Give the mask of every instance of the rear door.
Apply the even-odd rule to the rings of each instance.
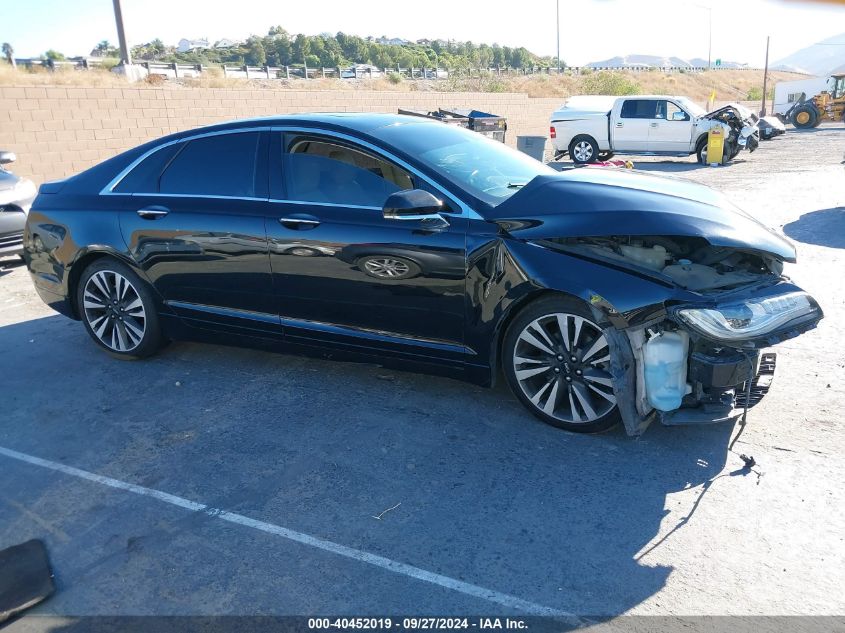
[[[281,331],[273,301],[265,224],[268,202],[268,179],[267,158],[270,131],[234,130],[200,136],[163,148],[149,156],[115,187],[114,193],[131,194],[122,206],[121,228],[130,253],[172,310],[192,325],[217,329],[233,329],[248,332],[261,331],[276,335]]]
[[[611,130],[614,150],[626,152],[648,151],[648,142],[650,130],[656,119],[658,100],[650,99],[626,99],[623,103],[618,117],[612,125]]]
[[[673,101],[665,100],[659,100],[657,104],[655,120],[651,123],[648,141],[648,151],[662,153],[688,153],[692,150],[693,119],[688,113]]]
[[[273,154],[281,160],[271,162],[271,184],[274,192],[273,215],[267,221],[274,289],[287,340],[303,339],[341,346],[362,346],[406,354],[435,356],[444,360],[464,361],[463,332],[465,305],[466,250],[465,237],[467,220],[458,213],[443,213],[440,221],[385,219],[382,207],[388,196],[398,190],[430,187],[421,178],[375,150],[327,133],[289,132],[274,138]],[[446,200],[447,209],[457,210],[457,205]]]

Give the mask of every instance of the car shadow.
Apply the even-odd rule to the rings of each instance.
[[[628,438],[620,428],[590,437],[558,431],[532,418],[501,384],[490,390],[447,379],[400,372],[371,365],[344,363],[208,344],[174,343],[148,361],[129,363],[112,360],[90,343],[79,324],[53,315],[0,328],[0,374],[13,402],[0,421],[2,446],[177,495],[371,551],[390,558],[566,611],[605,619],[628,611],[661,590],[674,569],[661,563],[660,550],[691,523],[713,484],[746,471],[724,472],[732,426],[652,427],[640,438]],[[60,502],[64,482],[27,465],[19,479],[11,473],[0,486],[56,510],[44,518],[70,535],[66,541],[44,532],[16,510],[0,512],[0,542],[17,542],[36,535],[47,540],[57,578],[58,594],[32,612],[40,615],[129,613],[159,615],[215,613],[215,604],[225,604],[230,615],[360,611],[343,589],[330,590],[332,568],[295,568],[302,577],[279,574],[279,562],[253,540],[249,530],[230,530],[226,541],[213,542],[214,532],[198,528],[215,519],[207,513],[162,512],[158,530],[146,534],[143,562],[120,546],[142,529],[131,511],[91,518],[107,508]],[[360,563],[362,606],[372,596],[385,614],[424,598],[433,587],[398,575],[368,586],[366,573],[379,573]],[[168,562],[171,532],[188,541],[187,574],[174,573]],[[699,487],[693,509],[678,511],[667,495]],[[88,623],[82,618],[55,631],[83,631]],[[372,515],[399,502],[386,521]],[[480,613],[490,613],[490,603],[469,602]],[[302,599],[300,586],[321,588]],[[312,553],[305,548],[296,554],[306,560]],[[143,503],[127,493],[127,504]],[[225,561],[236,559],[237,574]]]
[[[801,215],[799,219],[784,225],[783,232],[789,237],[800,242],[836,248],[845,248],[845,206],[818,210]]]

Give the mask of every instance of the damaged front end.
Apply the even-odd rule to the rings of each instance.
[[[735,420],[765,392],[774,372],[775,356],[764,349],[814,328],[824,316],[818,302],[783,275],[784,262],[796,262],[793,244],[736,208],[719,193],[693,183],[633,173],[578,170],[555,179],[537,179],[497,209],[496,224],[528,249],[520,248],[519,259],[528,266],[527,274],[545,287],[577,296],[588,302],[611,343],[611,372],[621,417],[629,434],[639,435],[654,419],[666,424],[691,424]],[[533,213],[517,213],[528,207]]]
[[[700,119],[698,124],[699,132],[707,132],[716,125],[721,125],[725,132],[725,146],[728,157],[733,158],[744,148],[751,152],[755,151],[759,145],[760,135],[758,127],[758,117],[752,112],[739,104],[729,104],[705,115]]]
[[[775,354],[760,351],[815,327],[824,314],[815,300],[782,275],[783,260],[770,254],[710,245],[705,239],[682,236],[607,236],[603,237],[539,239],[535,244],[609,266],[618,266],[675,287],[680,291],[661,305],[619,314],[605,298],[594,294],[590,301],[617,330],[610,336],[614,342],[617,371],[612,371],[623,421],[629,434],[639,434],[655,419],[666,425],[711,423],[736,419],[766,391],[774,373]]]

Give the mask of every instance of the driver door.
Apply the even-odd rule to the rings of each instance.
[[[395,191],[426,187],[417,176],[378,153],[327,133],[277,133],[271,151],[271,186],[273,215],[266,220],[275,300],[287,338],[343,346],[365,345],[404,353],[462,360],[466,263],[466,219],[458,214],[444,213],[445,222],[433,224],[424,220],[385,219],[382,207],[388,196]]]
[[[651,124],[648,140],[648,151],[659,153],[688,153],[693,149],[692,145],[693,125],[692,117],[675,103],[667,100],[660,100],[657,105],[656,115]]]

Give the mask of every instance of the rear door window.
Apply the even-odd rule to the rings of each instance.
[[[159,192],[164,194],[209,195],[232,197],[257,197],[256,181],[261,179],[256,177],[261,171],[260,132],[245,132],[220,134],[191,140],[172,160],[161,175],[159,182]]]
[[[652,119],[657,118],[657,112],[658,100],[636,99],[634,100],[626,100],[623,104],[621,114],[621,118],[648,119]]]

